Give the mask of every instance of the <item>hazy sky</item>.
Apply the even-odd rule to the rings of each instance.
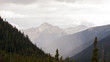
[[[20,29],[25,29],[27,28],[39,26],[41,24],[45,22],[47,22],[54,25],[58,26],[62,28],[65,28],[74,26],[79,25],[96,26],[110,24],[110,0],[0,0],[0,13],[1,17],[6,18],[11,24],[15,25]]]

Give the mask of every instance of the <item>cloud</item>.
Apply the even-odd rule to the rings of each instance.
[[[102,4],[109,1],[110,0],[55,0],[57,1],[70,3],[74,3],[87,4]]]
[[[8,22],[14,27],[15,27],[20,30],[24,28],[12,22]]]
[[[37,0],[0,0],[0,4],[5,4],[9,3],[18,4],[30,4],[35,2]]]
[[[32,26],[30,27],[35,27],[44,22],[48,22],[48,23],[56,25],[60,27],[71,27],[75,25],[79,25],[81,24],[89,26],[93,26],[94,25],[96,26],[108,24],[110,23],[109,19],[110,21],[110,10],[109,5],[110,7],[110,1],[105,4],[94,4],[91,2],[93,4],[89,4],[88,0],[82,0],[87,3],[85,4],[74,3],[68,2],[61,2],[54,0],[39,0],[39,2],[36,2],[32,4],[26,5],[18,5],[14,4],[6,5],[2,8],[0,13],[1,13],[3,17],[4,16],[5,19],[6,17],[10,20],[8,21],[12,21],[17,24],[25,27],[26,28]],[[95,2],[94,3],[98,1],[100,0],[95,1],[96,0],[92,0]],[[81,0],[77,0],[75,1],[79,1]],[[108,0],[106,0],[103,2],[106,3],[104,2]],[[27,23],[24,23],[25,22]]]
[[[37,2],[42,2],[40,3],[45,2],[43,3],[47,2],[51,2],[53,1],[56,2],[54,1],[62,2],[73,3],[86,4],[102,4],[109,1],[110,0],[0,0],[0,4],[5,4],[9,3],[18,4],[29,4]]]
[[[20,13],[15,13],[11,11],[9,11],[1,10],[0,12],[0,16],[2,16],[4,18],[20,18],[29,17],[27,15],[19,14]]]

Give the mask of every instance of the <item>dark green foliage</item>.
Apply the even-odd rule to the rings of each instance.
[[[68,56],[65,60],[65,62],[69,62],[70,61]]]
[[[68,58],[70,57],[67,57],[64,61],[62,55],[60,59],[59,58],[59,52],[57,48],[55,58],[52,62],[74,62]]]
[[[56,50],[55,61],[58,62],[59,62],[59,54],[58,49]]]
[[[99,62],[98,53],[97,42],[97,38],[96,36],[94,43],[94,47],[91,60],[90,62]]]
[[[43,58],[43,59],[47,58],[48,55],[44,53],[41,49],[37,48],[37,46],[32,44],[27,35],[25,35],[22,33],[17,29],[15,28],[17,27],[14,27],[6,21],[2,21],[4,20],[0,17],[0,61],[5,62],[24,62],[24,59],[28,61],[29,60],[34,60],[38,59],[38,61],[36,62],[40,62],[39,59]],[[30,61],[33,62],[35,61]],[[19,61],[20,60],[22,61]]]
[[[72,59],[71,61],[69,57],[68,56],[65,60],[65,62],[73,62]]]
[[[48,54],[48,57],[47,62],[52,62],[52,58],[50,54]]]
[[[0,18],[0,50],[5,51],[7,53],[11,53],[9,52],[18,54],[22,55],[24,55],[28,56],[33,55],[37,57],[45,57],[48,55],[45,55],[43,51],[42,51],[30,42],[30,41],[27,35],[26,36],[14,27],[11,26],[8,22],[4,22],[3,19]]]
[[[73,61],[76,62],[76,60]]]
[[[63,57],[61,55],[59,62],[63,62]]]

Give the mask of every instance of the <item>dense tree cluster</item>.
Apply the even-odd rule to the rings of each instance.
[[[17,28],[12,26],[12,25],[5,21],[4,23],[3,19],[0,18],[0,50],[1,50],[7,53],[13,53],[18,54],[24,56],[22,55],[28,56],[32,55],[38,57],[45,57],[48,55],[44,54],[44,52],[40,50],[40,49],[35,46],[37,45],[33,45],[30,41],[27,35],[25,35],[18,30],[16,29]]]
[[[10,61],[7,59],[11,59],[9,60],[12,62],[13,58],[18,58],[13,60],[21,59],[23,58],[24,59],[31,60],[32,57],[33,60],[37,58],[39,59],[48,57],[48,55],[46,54],[40,49],[35,45],[32,44],[27,35],[25,35],[22,33],[17,29],[15,28],[17,27],[14,27],[6,21],[2,21],[4,20],[0,17],[0,59],[1,61],[5,62],[9,61],[8,62]],[[2,60],[6,60],[8,61],[4,61]],[[28,59],[29,57],[30,59]]]

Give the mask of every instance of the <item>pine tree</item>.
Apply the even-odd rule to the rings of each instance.
[[[0,62],[2,62],[1,59],[1,55],[0,58]]]
[[[94,47],[91,60],[90,62],[99,62],[98,54],[97,41],[97,37],[95,37],[94,43]]]
[[[70,60],[68,56],[65,60],[65,62],[70,62]]]
[[[51,57],[49,53],[48,56],[47,62],[51,62]]]
[[[73,61],[76,62],[76,60]]]
[[[55,61],[58,62],[59,62],[59,54],[58,49],[56,50]]]
[[[59,62],[63,62],[63,57],[61,55]]]
[[[102,47],[102,62],[105,62],[104,51],[104,44]]]

